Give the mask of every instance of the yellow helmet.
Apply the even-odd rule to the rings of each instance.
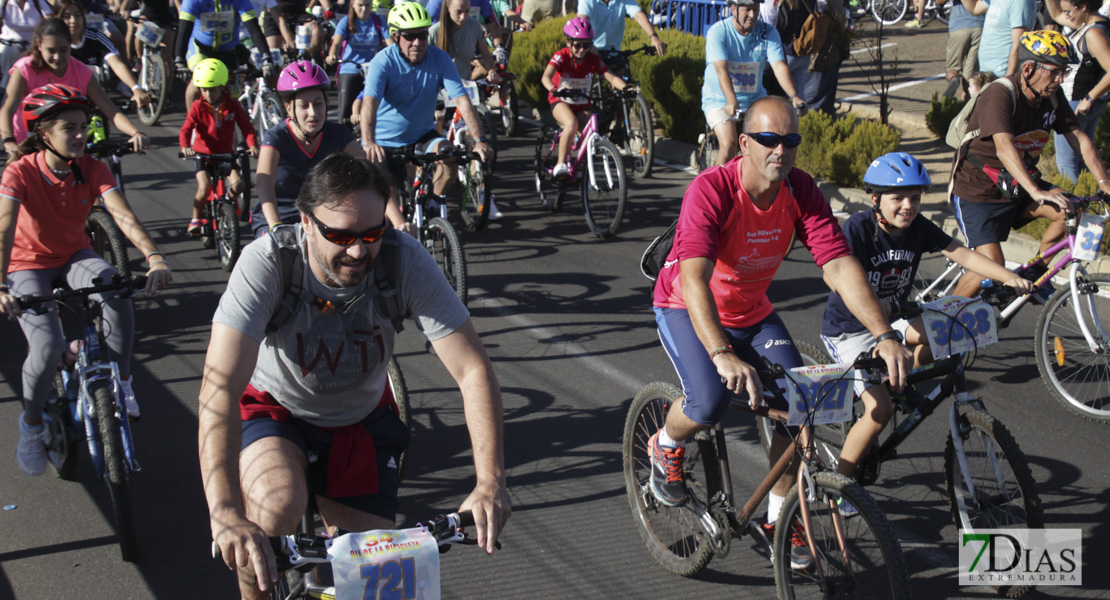
[[[418,3],[409,1],[411,2],[403,2],[394,6],[390,11],[388,15],[388,23],[390,32],[417,29],[432,26],[432,21],[430,16],[425,7]]]
[[[1075,48],[1067,37],[1058,32],[1046,30],[1025,32],[1019,39],[1019,60],[1023,61],[1028,60],[1065,67],[1079,63]]]
[[[198,63],[193,72],[192,83],[199,88],[211,88],[226,85],[229,78],[228,68],[219,59],[207,58]]]

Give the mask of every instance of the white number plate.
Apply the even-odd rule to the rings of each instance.
[[[312,32],[312,28],[310,24],[297,25],[295,39],[295,46],[297,50],[306,50],[311,44]]]
[[[989,346],[998,342],[995,310],[981,300],[964,298],[959,296],[949,296],[923,305],[926,310],[923,314],[924,326],[933,355],[937,359]]]
[[[472,103],[477,104],[480,102],[479,88],[476,82],[471,80],[463,80],[462,83],[467,94]]]
[[[789,406],[787,426],[799,426],[805,424],[810,407],[817,403],[812,424],[816,425],[849,421],[852,417],[853,390],[856,377],[855,371],[850,363],[834,365],[818,365],[791,369],[791,374],[796,383],[786,382]]]
[[[471,6],[469,14],[470,18],[478,19],[480,22],[481,16],[481,7],[475,6]]]
[[[140,26],[136,34],[140,41],[149,46],[157,47],[160,43],[165,31],[151,21],[144,21]]]
[[[396,598],[431,600],[440,600],[440,569],[438,548],[435,539],[422,527],[401,530],[380,530],[347,534],[335,539],[329,552],[336,586],[336,600],[352,600]]]
[[[560,78],[559,89],[568,89],[577,90],[588,93],[592,84],[592,76],[582,77],[583,78],[564,77]],[[560,99],[569,104],[584,104],[588,103],[588,99],[580,97],[573,97],[575,98]]]
[[[757,63],[751,62],[744,62],[730,61],[728,65],[728,69],[732,85],[736,94],[749,94],[758,91],[760,83],[758,80],[759,69]]]
[[[1102,216],[1084,213],[1081,217],[1079,226],[1076,236],[1076,242],[1073,252],[1076,259],[1089,261],[1097,259],[1103,235],[1106,221]]]
[[[86,28],[102,32],[106,32],[106,28],[104,16],[98,13],[88,13],[85,15],[86,23]]]

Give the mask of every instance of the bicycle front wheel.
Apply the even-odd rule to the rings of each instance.
[[[537,192],[542,206],[551,212],[559,210],[566,194],[567,186],[565,180],[556,179],[551,173],[558,160],[558,150],[557,146],[560,130],[552,127],[544,127],[537,142],[534,167],[534,176]]]
[[[407,387],[396,357],[392,357],[387,365],[388,382],[396,404],[398,408],[398,416],[405,425],[410,434],[410,441],[412,428],[410,402],[407,391]],[[398,475],[399,481],[403,478],[407,461],[407,447],[401,454],[398,467]]]
[[[936,14],[936,18],[945,24],[948,24],[950,13],[954,0],[951,0],[938,5],[935,12]]]
[[[163,110],[166,96],[166,71],[164,62],[160,54],[156,52],[146,52],[146,66],[143,70],[141,84],[150,97],[151,101],[147,106],[138,108],[138,118],[145,125],[154,125],[158,120]]]
[[[471,231],[477,231],[483,228],[488,220],[492,197],[492,178],[489,169],[479,160],[472,160],[458,166],[458,176],[462,187],[461,202],[461,213],[467,229]]]
[[[92,209],[86,221],[86,231],[89,236],[93,250],[116,268],[117,272],[124,278],[129,278],[131,274],[127,256],[127,246],[122,233],[109,213],[104,209],[98,206]]]
[[[461,243],[453,226],[448,222],[440,217],[436,217],[429,220],[424,241],[425,246],[433,256],[462,302],[466,305],[468,298],[468,293],[466,280],[467,274],[466,260]]]
[[[887,26],[893,25],[899,22],[904,16],[907,10],[908,4],[908,0],[873,0],[872,5],[872,14],[876,20]]]
[[[273,91],[266,91],[261,98],[261,104],[259,108],[257,128],[260,134],[281,123],[286,117],[286,113],[283,102],[278,94]]]
[[[217,219],[217,224],[215,230],[218,257],[224,270],[231,272],[241,252],[241,246],[239,226],[234,204],[229,201],[219,204]]]
[[[1110,274],[1087,274],[1077,278],[1078,303],[1073,302],[1070,286],[1056,291],[1041,313],[1035,331],[1035,351],[1037,363],[1042,379],[1055,399],[1075,414],[1097,422],[1110,423],[1110,334],[1107,329],[1110,325]],[[1083,333],[1081,324],[1085,326],[1096,343],[1096,348],[1092,350]]]
[[[500,89],[500,118],[505,137],[513,137],[516,132],[519,119],[519,100],[515,88],[515,84],[510,80],[506,80],[502,82]]]
[[[595,151],[588,156],[589,164],[587,172],[582,173],[582,193],[587,223],[592,231],[601,238],[608,238],[616,234],[619,229],[625,211],[627,199],[627,191],[623,161],[615,145],[603,138],[596,138],[595,143]]]
[[[799,498],[799,487],[795,486],[787,495],[776,528],[774,540],[774,568],[779,597],[784,600],[806,598],[841,598],[885,600],[911,598],[909,580],[900,546],[885,516],[873,499],[860,485],[842,475],[829,472],[819,472],[812,475],[812,499],[807,502],[809,525],[807,532],[803,525],[803,513]],[[795,532],[799,532],[803,540],[812,537],[812,547],[807,544],[816,564],[805,570],[792,570],[790,558]],[[838,507],[843,499],[856,508],[858,514],[848,518],[840,516]]]
[[[626,101],[629,119],[627,137],[627,148],[632,160],[632,176],[639,178],[650,177],[653,168],[654,148],[654,134],[651,110],[643,96],[637,93],[634,100]]]
[[[133,522],[129,483],[129,469],[127,468],[117,408],[110,381],[100,380],[90,386],[94,400],[103,461],[102,478],[106,482],[113,507],[115,524],[122,557],[126,562],[134,562],[137,557],[137,544],[135,528]]]

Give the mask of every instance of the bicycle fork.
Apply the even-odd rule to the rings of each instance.
[[[968,466],[966,454],[964,449],[962,432],[959,427],[959,415],[958,406],[970,406],[986,413],[985,408],[978,398],[966,391],[960,391],[956,395],[949,411],[949,426],[955,454],[967,492],[968,499],[963,498],[957,491],[954,495],[961,511],[966,511],[965,504],[969,501],[975,503],[978,509],[978,494]],[[1002,467],[990,437],[983,440],[984,449],[991,464],[999,488],[1005,490],[1005,478]]]
[[[602,173],[598,173],[593,160],[587,160],[588,183],[593,190],[601,190],[602,188],[598,185],[599,175],[603,175],[606,186],[605,191],[614,189],[619,178],[614,170],[618,167],[609,160],[610,157],[602,157]],[[597,134],[592,134],[587,141],[587,156],[593,156],[596,151],[596,146]]]

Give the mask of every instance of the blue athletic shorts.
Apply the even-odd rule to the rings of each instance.
[[[1027,208],[1036,203],[1024,192],[1017,200],[1004,202],[972,202],[953,195],[950,204],[960,229],[964,236],[968,247],[975,248],[987,244],[1005,242],[1011,230],[1021,228],[1034,219],[1022,216]]]
[[[391,406],[379,406],[360,423],[373,437],[377,454],[378,494],[333,498],[337,502],[363,512],[383,517],[395,522],[398,503],[397,498],[399,483],[399,463],[402,452],[408,445],[409,433],[405,424],[394,413]],[[333,431],[324,430],[292,417],[284,421],[263,417],[241,422],[242,438],[241,449],[262,438],[276,436],[289,440],[298,446],[308,461],[307,483],[310,494],[327,497],[327,468]]]
[[[683,413],[699,425],[712,426],[721,420],[731,401],[733,395],[725,386],[715,366],[695,332],[687,310],[655,307],[655,312],[661,342],[681,381],[684,394]],[[758,369],[763,367],[763,357],[788,369],[803,366],[802,359],[785,326],[775,311],[754,326],[738,329],[724,328],[739,359]],[[768,402],[771,408],[786,411],[788,407],[784,398],[782,402]],[[779,433],[786,434],[786,428],[780,424]],[[797,428],[789,428],[796,434]]]

